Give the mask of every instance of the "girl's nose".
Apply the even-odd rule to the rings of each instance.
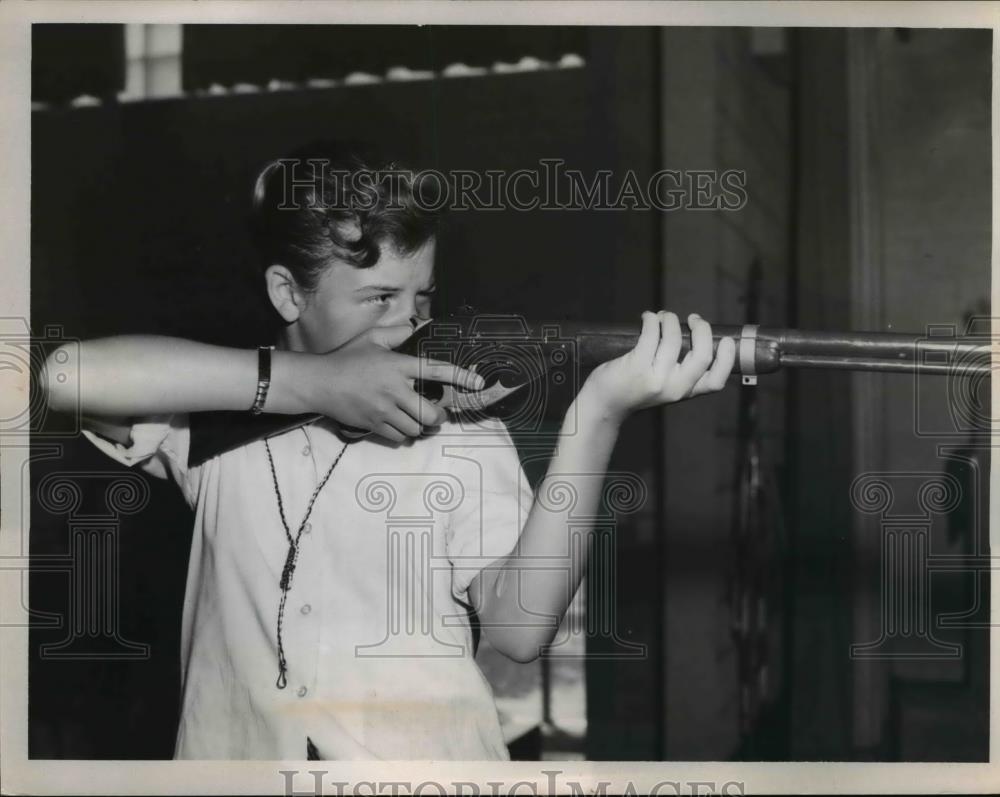
[[[412,319],[417,319],[419,316],[417,305],[416,297],[412,297],[407,301],[402,302],[399,311],[402,316],[400,323],[412,323]]]
[[[401,325],[408,324],[413,325],[413,319],[417,319],[418,315],[414,302],[402,303],[394,309],[390,317],[383,317],[383,323],[387,325]]]

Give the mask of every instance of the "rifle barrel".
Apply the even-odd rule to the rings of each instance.
[[[838,332],[729,325],[713,325],[713,351],[724,337],[732,337],[738,344],[745,335],[753,338],[753,374],[773,373],[783,368],[802,368],[915,373],[933,375],[982,376],[991,372],[991,344],[982,338],[889,332]],[[639,327],[635,324],[558,321],[528,322],[513,316],[510,329],[491,327],[480,339],[488,340],[494,335],[518,337],[516,330],[532,341],[573,341],[580,368],[588,369],[628,352],[634,347],[639,335]],[[682,355],[691,349],[691,336],[689,326],[681,323]],[[733,372],[742,373],[739,356]]]

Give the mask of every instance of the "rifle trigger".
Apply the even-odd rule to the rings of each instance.
[[[527,383],[523,383],[507,388],[498,381],[489,387],[479,391],[469,392],[456,390],[450,385],[445,385],[444,394],[437,405],[454,413],[460,413],[470,411],[483,410],[497,403],[523,387]]]

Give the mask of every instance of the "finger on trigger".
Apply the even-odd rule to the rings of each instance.
[[[421,358],[418,367],[421,378],[453,384],[467,390],[480,390],[486,387],[485,379],[474,372],[446,362],[425,358]]]

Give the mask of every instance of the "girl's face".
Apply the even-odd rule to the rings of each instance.
[[[388,245],[382,244],[377,264],[369,268],[358,268],[344,262],[336,262],[329,266],[319,279],[315,292],[308,297],[298,319],[287,331],[290,349],[315,353],[325,353],[342,345],[358,335],[373,328],[409,324],[410,318],[429,319],[431,310],[431,299],[435,289],[434,274],[435,243],[433,239],[415,253],[401,256]]]

